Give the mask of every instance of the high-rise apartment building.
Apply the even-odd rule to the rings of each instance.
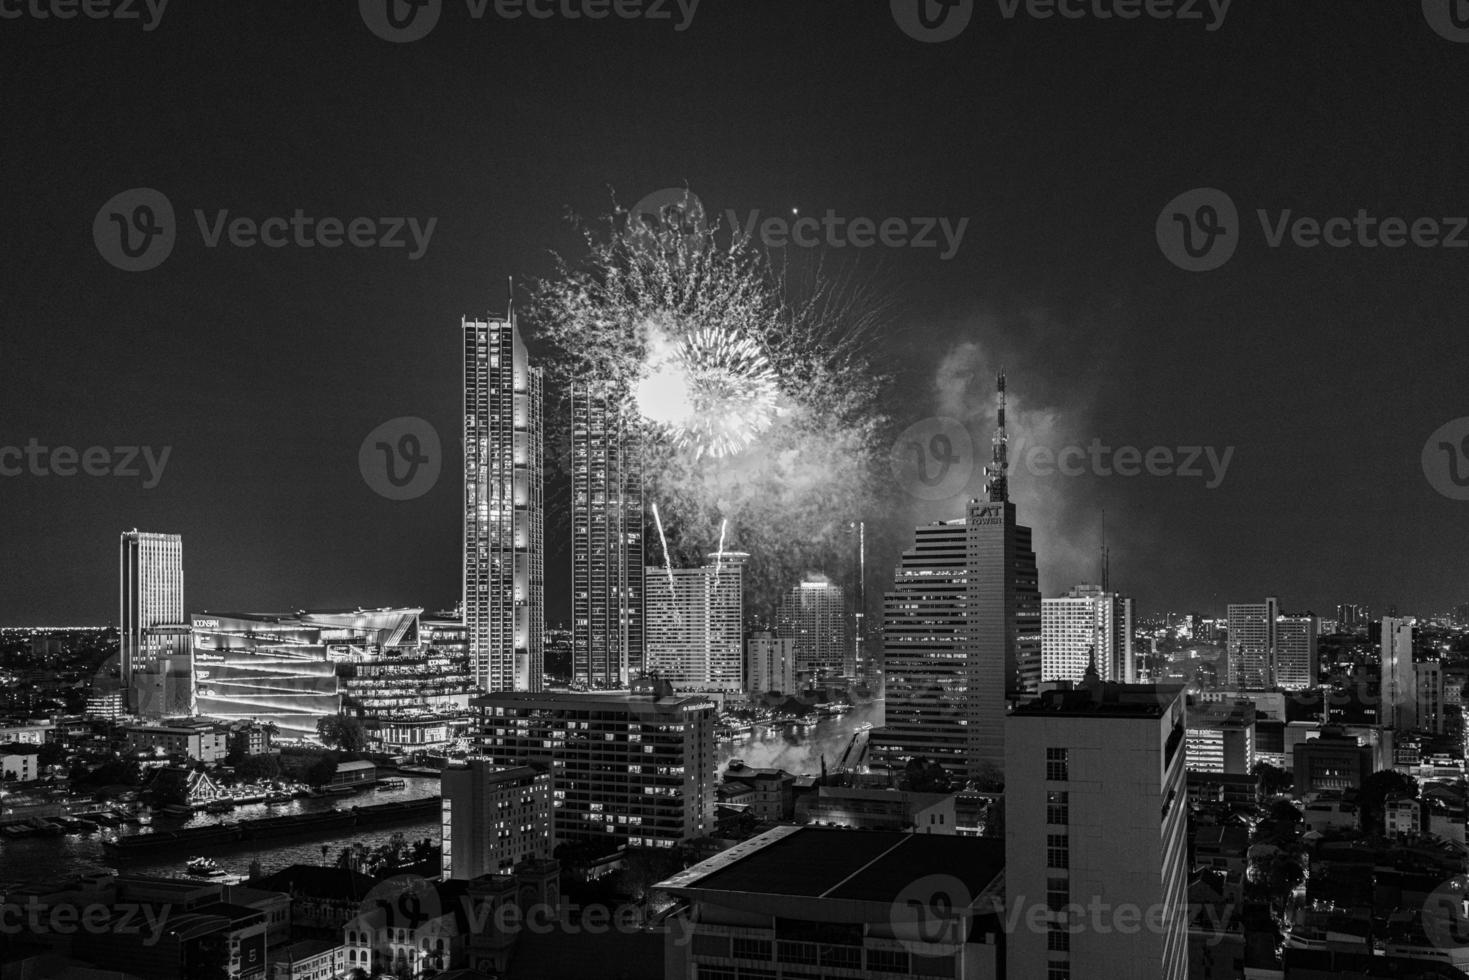
[[[187,652],[169,647],[169,631],[149,632],[157,627],[182,625],[184,617],[184,583],[181,536],[177,534],[142,532],[135,529],[121,534],[119,556],[120,612],[119,616],[121,680],[129,706],[135,712],[144,711],[151,706],[142,704],[144,692],[151,688],[140,678],[144,672],[157,667],[162,659],[176,657]]]
[[[743,690],[743,574],[749,555],[741,552],[710,553],[704,566],[686,569],[649,567],[645,571],[646,615],[646,670],[671,683],[675,691],[683,692],[738,693]]]
[[[904,552],[884,604],[885,726],[871,734],[874,762],[901,767],[907,759],[924,756],[963,777],[1001,778],[1005,759],[1005,713],[1011,692],[1037,690],[1041,672],[1041,603],[1031,529],[1018,523],[1015,506],[1008,496],[1007,438],[1004,421],[1004,376],[999,377],[999,416],[985,498],[970,501],[964,518],[916,528],[914,546]]]
[[[1133,654],[1133,599],[1103,589],[1100,585],[1076,585],[1064,596],[1042,600],[1041,637],[1042,681],[1065,680],[1080,682],[1093,658],[1100,678],[1105,681],[1134,682],[1136,678]]]
[[[1445,679],[1441,661],[1434,659],[1417,662],[1413,665],[1415,693],[1416,727],[1422,731],[1437,734],[1444,734],[1446,730],[1446,716]]]
[[[633,683],[632,693],[491,693],[475,700],[479,719],[478,750],[484,760],[496,766],[543,765],[551,769],[556,841],[604,842],[610,851],[621,845],[667,847],[710,834],[714,826],[714,790],[716,775],[716,708],[708,698],[671,696],[666,683],[644,679]]]
[[[498,768],[478,758],[465,766],[452,766],[442,771],[442,877],[469,880],[483,875],[507,873],[525,861],[550,859],[556,843],[553,830],[552,775],[548,769],[529,766]]]
[[[755,634],[746,641],[745,680],[745,689],[751,696],[772,692],[792,695],[797,690],[796,667],[796,648],[794,639],[777,637],[773,634],[766,632]]]
[[[1275,685],[1274,677],[1277,621],[1279,616],[1278,599],[1270,597],[1259,603],[1229,604],[1227,608],[1227,664],[1225,686],[1229,688],[1268,688]]]
[[[1188,975],[1187,950],[1188,928],[1185,745],[1185,707],[1181,689],[1092,683],[1078,689],[1045,692],[1040,699],[1015,709],[1007,718],[1005,778],[1006,834],[1005,888],[1008,920],[1027,924],[1007,936],[1006,974],[1026,978],[1105,977],[1121,980],[1183,980]],[[1139,929],[1119,929],[1114,918],[1084,911],[1099,904],[1106,909],[1137,908],[1142,918]]]
[[[845,590],[822,576],[808,578],[791,589],[783,598],[777,619],[777,636],[795,640],[797,672],[810,681],[843,675],[847,655],[846,621],[847,617]]]
[[[644,668],[644,509],[640,441],[634,418],[614,391],[605,384],[574,382],[570,392],[572,423],[573,678],[593,689],[625,689]]]
[[[1277,617],[1275,632],[1274,685],[1289,690],[1300,690],[1314,687],[1317,682],[1319,657],[1318,650],[1319,620],[1310,613],[1282,614]]]
[[[1249,701],[1201,703],[1190,705],[1187,710],[1186,769],[1194,772],[1239,775],[1249,774],[1256,761],[1256,741],[1257,713],[1255,704]]]
[[[1382,710],[1381,721],[1384,726],[1403,731],[1410,731],[1420,727],[1417,712],[1417,681],[1413,655],[1414,641],[1413,620],[1385,618],[1381,620],[1380,667]]]
[[[541,370],[531,366],[511,310],[504,318],[463,319],[464,477],[463,601],[472,675],[477,685],[488,691],[538,691],[542,685],[544,618],[544,479]]]

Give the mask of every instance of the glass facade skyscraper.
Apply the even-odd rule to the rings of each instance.
[[[187,654],[184,650],[170,646],[166,631],[149,632],[156,627],[182,624],[184,617],[184,583],[181,536],[177,534],[142,532],[135,529],[121,534],[119,556],[120,607],[119,616],[121,681],[130,707],[135,712],[147,707],[139,703],[147,685],[141,684],[141,675],[164,658]]]

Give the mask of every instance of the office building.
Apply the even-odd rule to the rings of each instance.
[[[1275,631],[1274,675],[1275,686],[1288,690],[1303,690],[1314,687],[1317,683],[1319,622],[1312,613],[1282,614],[1277,617]]]
[[[796,667],[796,640],[792,638],[780,638],[770,633],[755,633],[745,644],[746,656],[745,691],[753,696],[768,693],[793,694],[797,690]]]
[[[550,859],[556,843],[553,830],[552,777],[548,769],[529,766],[498,768],[482,760],[471,760],[467,766],[452,766],[442,771],[442,877],[467,880],[486,874],[510,872],[524,861]]]
[[[666,682],[635,681],[631,693],[492,693],[476,699],[479,757],[496,766],[540,765],[551,769],[556,841],[605,842],[609,850],[621,845],[667,848],[710,833],[714,825],[715,741],[716,710],[708,698],[673,696]]]
[[[1005,763],[1005,712],[1011,693],[1037,690],[1041,672],[1041,604],[1031,529],[1018,523],[1015,505],[1008,497],[1007,439],[1004,422],[1004,376],[999,379],[999,417],[985,499],[969,501],[964,518],[916,528],[914,546],[904,551],[884,603],[883,648],[886,693],[885,726],[871,733],[873,762],[900,769],[910,758],[924,756],[963,778],[998,779]]]
[[[867,568],[866,521],[850,521],[845,526],[845,531],[852,536],[852,544],[846,577],[846,592],[851,611],[849,648],[851,652],[850,664],[843,672],[863,685],[869,681],[872,671],[871,656],[869,646],[867,606]]]
[[[1360,789],[1367,776],[1373,771],[1372,747],[1363,744],[1360,738],[1335,727],[1328,727],[1320,730],[1316,737],[1296,742],[1292,751],[1293,792],[1298,796],[1314,792]]]
[[[1225,686],[1232,688],[1269,688],[1275,685],[1274,676],[1277,622],[1279,615],[1277,598],[1270,597],[1261,603],[1229,604],[1227,608],[1227,657]]]
[[[182,624],[184,620],[184,583],[181,536],[176,534],[142,532],[135,529],[121,534],[119,557],[119,629],[121,681],[130,708],[135,712],[155,713],[152,704],[143,704],[142,692],[135,690],[135,677],[164,657],[178,657],[185,652],[160,643],[170,634],[152,634],[147,631],[157,627]]]
[[[1414,629],[1412,620],[1385,618],[1381,622],[1381,636],[1379,650],[1382,705],[1382,723],[1388,727],[1406,732],[1419,728],[1417,684],[1417,677],[1414,667]]]
[[[640,443],[635,419],[608,386],[578,382],[571,386],[572,439],[573,679],[593,689],[625,689],[644,668],[644,508]]]
[[[1208,702],[1189,705],[1187,712],[1186,767],[1190,772],[1238,775],[1249,774],[1257,759],[1256,736],[1257,715],[1255,705],[1247,700],[1228,703]]]
[[[986,980],[1002,979],[1004,928],[1001,911],[1004,893],[1004,850],[1001,842],[984,838],[784,826],[775,828],[718,854],[654,886],[679,901],[665,936],[665,979],[672,980],[733,980],[752,978],[925,976]]]
[[[1446,732],[1447,725],[1445,677],[1441,661],[1435,659],[1418,662],[1413,664],[1416,728],[1422,731],[1440,735]]]
[[[1187,975],[1187,844],[1186,840],[1185,709],[1182,689],[1089,682],[1079,689],[1044,692],[1038,700],[1015,709],[1007,718],[1005,812],[1006,841],[1005,888],[1011,921],[1030,922],[1033,911],[1045,924],[1010,932],[1006,960],[1010,978],[1106,977],[1110,980],[1183,980]],[[1096,921],[1077,909],[1099,902],[1112,909],[1132,906],[1141,910],[1144,925],[1135,931],[1118,930],[1112,920]]]
[[[544,618],[544,479],[541,369],[531,366],[511,310],[503,319],[463,319],[464,477],[463,610],[474,682],[486,691],[537,691],[542,686]]]
[[[810,576],[789,590],[783,598],[777,617],[777,636],[795,641],[797,671],[804,682],[817,684],[824,678],[843,676],[847,662],[846,607],[845,590],[822,575]]]
[[[1044,599],[1042,603],[1041,633],[1042,681],[1064,680],[1080,682],[1093,659],[1101,680],[1132,683],[1135,679],[1133,652],[1133,600],[1095,585],[1077,585],[1064,596]]]
[[[740,552],[711,553],[704,566],[688,569],[647,567],[645,580],[646,608],[646,671],[670,683],[675,691],[737,694],[743,690],[743,576],[748,554]]]

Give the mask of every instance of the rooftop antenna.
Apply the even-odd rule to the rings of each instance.
[[[993,440],[992,464],[986,468],[988,499],[992,502],[1001,502],[1008,501],[1008,479],[1007,438],[1005,414],[1006,402],[1006,379],[1002,369],[997,377],[997,427]]]
[[[1106,541],[1106,518],[1105,507],[1101,512],[1102,523],[1101,532],[1101,582],[1103,592],[1110,592],[1110,567],[1109,551]]]
[[[507,321],[513,322],[514,291],[513,274],[507,277],[507,310],[506,317]]]

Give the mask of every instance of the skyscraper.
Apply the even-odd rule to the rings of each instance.
[[[531,365],[511,311],[502,319],[463,319],[464,363],[464,611],[472,678],[487,691],[537,691],[542,683],[544,615],[544,516],[542,422],[542,372]]]
[[[1300,690],[1315,686],[1318,672],[1318,619],[1310,613],[1297,614],[1282,614],[1277,617],[1275,636],[1275,685],[1290,690]]]
[[[646,667],[681,692],[739,693],[743,686],[743,573],[748,554],[740,552],[711,553],[703,567],[685,569],[648,567],[645,573],[646,607]]]
[[[1188,975],[1188,873],[1185,705],[1181,688],[1091,683],[1076,690],[1045,692],[1038,701],[1016,708],[1007,719],[1005,810],[1006,843],[1005,886],[1008,921],[1028,923],[1007,935],[1007,976],[1027,978],[1105,977],[1120,980],[1184,980]],[[1140,910],[1132,928],[1118,928],[1119,919],[1091,912],[1100,908]]]
[[[783,598],[777,619],[777,636],[795,641],[796,671],[813,681],[823,678],[841,676],[844,671],[847,650],[846,621],[846,603],[844,590],[823,576],[810,577],[792,588]]]
[[[1272,596],[1261,603],[1229,604],[1227,608],[1227,674],[1225,686],[1229,688],[1268,688],[1274,686],[1276,630],[1278,615],[1278,600]]]
[[[1387,618],[1381,620],[1380,668],[1382,711],[1381,723],[1387,727],[1404,731],[1410,731],[1419,727],[1417,681],[1413,658],[1414,636],[1412,620]]]
[[[1042,600],[1042,680],[1058,680],[1081,681],[1093,655],[1099,677],[1105,681],[1134,682],[1136,678],[1133,653],[1133,600],[1098,586],[1085,584],[1074,586],[1066,596]]]
[[[987,500],[970,500],[964,518],[916,528],[914,546],[904,552],[884,604],[885,727],[871,734],[873,760],[900,768],[906,760],[922,755],[961,776],[1000,777],[1004,766],[1005,713],[1009,691],[1034,691],[1039,684],[1041,607],[1031,529],[1018,523],[1014,504],[1009,500],[1004,375],[999,376],[999,424],[995,435],[992,464],[987,470]]]
[[[573,474],[572,503],[573,535],[573,677],[594,689],[625,688],[644,667],[644,518],[640,442],[615,394],[601,384],[575,383],[571,390]]]
[[[153,627],[182,624],[184,616],[184,583],[181,536],[176,534],[142,532],[135,529],[121,534],[119,555],[120,609],[119,619],[121,680],[131,709],[136,712],[146,706],[140,704],[140,676],[164,657],[183,653],[163,646],[162,635],[149,636]]]

